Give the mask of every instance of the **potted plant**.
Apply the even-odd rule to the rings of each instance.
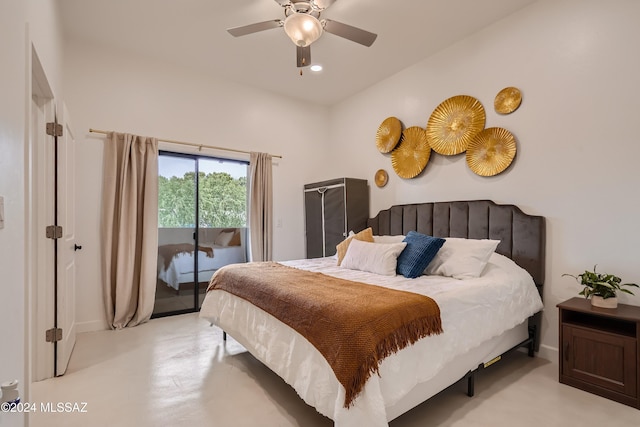
[[[591,297],[591,305],[604,308],[617,308],[617,293],[618,291],[633,295],[633,293],[627,289],[623,289],[623,287],[640,287],[634,283],[621,283],[621,278],[611,274],[596,272],[596,265],[592,271],[585,270],[585,272],[579,275],[563,274],[563,276],[569,276],[574,278],[579,283],[585,287],[582,290],[579,294],[587,298]]]

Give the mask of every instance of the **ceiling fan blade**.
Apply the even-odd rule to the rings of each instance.
[[[317,6],[319,10],[324,10],[327,8],[337,0],[314,0],[315,5]],[[279,5],[284,7],[292,4],[293,3],[297,3],[304,2],[306,3],[311,1],[307,0],[275,0]]]
[[[315,0],[315,3],[317,7],[321,10],[325,10],[326,9],[333,4],[336,0]]]
[[[282,20],[269,20],[271,21],[266,21],[243,26],[227,29],[230,34],[236,37],[238,37],[262,31],[274,28],[279,28],[282,24]]]
[[[300,67],[305,67],[311,65],[311,58],[310,45],[309,45],[305,47],[298,46],[296,47],[297,59],[297,67],[302,68]]]
[[[343,23],[326,19],[324,29],[325,31],[352,41],[368,47],[371,46],[377,37],[378,35]]]

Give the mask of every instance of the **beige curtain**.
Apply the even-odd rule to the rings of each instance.
[[[272,180],[272,156],[268,154],[251,152],[250,157],[250,210],[249,214],[251,261],[268,261],[272,260],[273,233]]]
[[[108,134],[104,152],[103,204],[103,216],[102,220],[104,297],[108,323],[113,330],[133,326],[147,321],[151,316],[154,304],[157,272],[158,178],[158,139],[112,132]]]

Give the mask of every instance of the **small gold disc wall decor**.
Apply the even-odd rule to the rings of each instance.
[[[399,145],[391,152],[391,161],[394,171],[402,178],[410,179],[415,177],[423,171],[429,160],[431,153],[431,148],[427,140],[426,132],[422,127],[414,126],[403,130]]]
[[[483,106],[476,98],[465,95],[460,95],[449,98],[438,105],[429,118],[426,129],[429,144],[437,153],[445,155],[456,155],[465,151],[470,141],[476,134],[484,129],[486,114]]]
[[[494,107],[496,112],[500,114],[509,114],[516,110],[520,106],[522,99],[520,90],[514,87],[506,87],[499,92],[496,96],[494,102]]]
[[[504,128],[492,127],[494,128],[488,128],[477,134],[469,144],[466,153],[466,160],[469,167],[472,171],[478,175],[487,177],[496,175],[504,171],[512,162],[516,154],[516,141],[514,135]]]
[[[388,180],[388,173],[383,169],[379,169],[376,173],[374,179],[376,186],[380,188],[384,187],[387,184]]]
[[[402,125],[399,119],[395,117],[389,117],[380,124],[376,134],[376,146],[381,153],[390,153],[396,146],[400,139],[402,131]]]

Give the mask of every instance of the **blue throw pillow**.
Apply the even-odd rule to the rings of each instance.
[[[411,230],[402,241],[407,243],[406,247],[399,256],[397,260],[397,273],[409,278],[415,278],[423,274],[424,270],[436,255],[439,250],[445,242],[445,239],[426,235]]]

